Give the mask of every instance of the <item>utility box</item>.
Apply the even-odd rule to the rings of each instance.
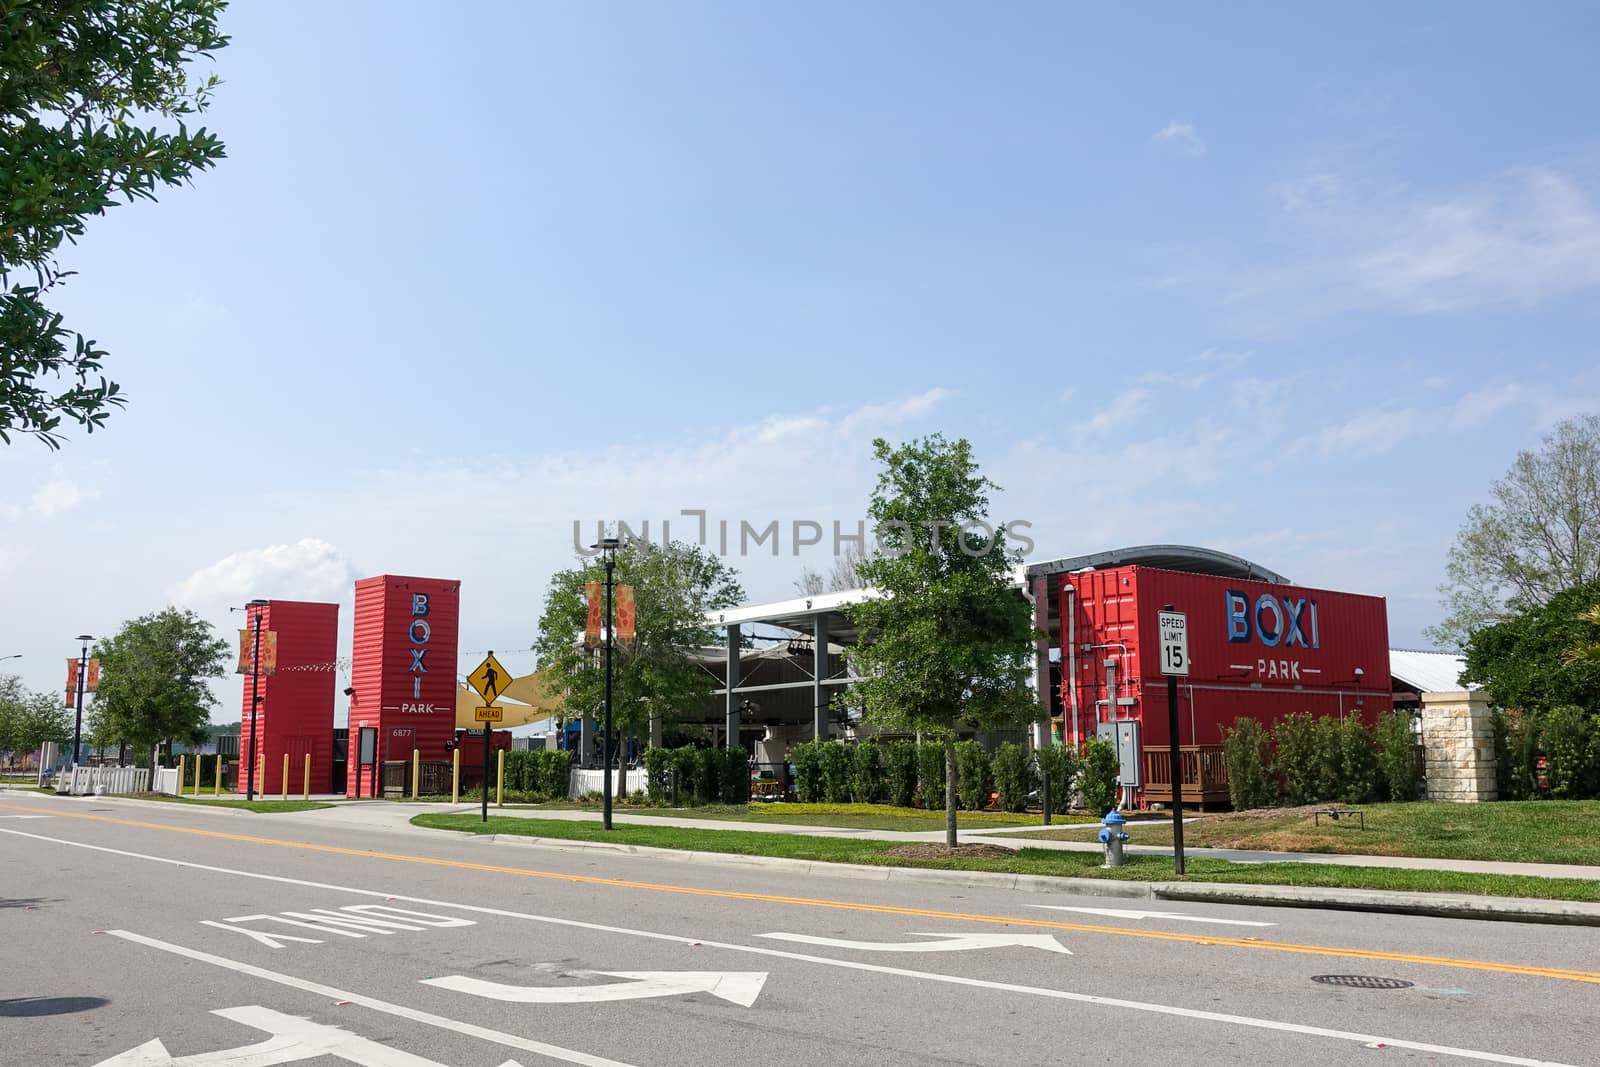
[[[1140,756],[1140,722],[1132,718],[1098,723],[1097,738],[1111,742],[1116,748],[1119,764],[1118,781],[1119,786],[1138,788],[1142,786],[1142,762]]]

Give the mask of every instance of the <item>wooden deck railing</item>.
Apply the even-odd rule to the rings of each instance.
[[[1228,773],[1225,751],[1222,745],[1180,746],[1181,796],[1185,805],[1220,805],[1228,802]],[[1170,772],[1170,755],[1167,748],[1146,747],[1144,751],[1144,794],[1147,802],[1170,803],[1173,795]]]

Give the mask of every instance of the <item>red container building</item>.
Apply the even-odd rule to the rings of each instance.
[[[356,581],[353,654],[349,716],[349,757],[346,793],[351,796],[378,795],[374,763],[411,760],[414,748],[426,762],[451,759],[447,744],[455,732],[460,581],[386,575]],[[362,732],[368,730],[372,751],[363,753]]]
[[[1062,737],[1068,744],[1095,736],[1098,724],[1115,718],[1139,721],[1140,747],[1165,751],[1169,737],[1166,676],[1160,673],[1156,626],[1157,612],[1168,606],[1186,613],[1191,673],[1178,679],[1179,741],[1185,746],[1222,744],[1222,728],[1245,716],[1270,724],[1295,711],[1342,717],[1355,715],[1371,725],[1377,714],[1391,709],[1386,602],[1379,597],[1136,566],[1062,574],[1058,588],[1061,625]]]
[[[311,756],[309,788],[312,793],[329,793],[331,782],[338,630],[338,604],[271,599],[265,607],[247,609],[246,628],[253,631],[259,611],[262,630],[277,633],[276,672],[255,679],[260,699],[254,728],[257,794],[275,795],[284,791],[283,764],[285,754],[289,757],[288,793],[299,794],[305,786],[305,757]],[[241,752],[247,752],[252,738],[252,678],[244,677],[241,717]],[[245,793],[249,784],[247,772],[239,774],[236,792]]]

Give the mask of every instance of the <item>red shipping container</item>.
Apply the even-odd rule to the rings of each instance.
[[[246,622],[253,644],[256,614],[260,613],[264,647],[266,631],[277,632],[277,657],[275,674],[262,674],[254,681],[260,698],[259,717],[255,723],[256,793],[271,796],[284,792],[283,757],[289,756],[288,794],[299,795],[306,786],[305,757],[311,756],[309,786],[311,793],[328,793],[331,785],[338,629],[338,604],[272,600],[265,607],[248,609]],[[246,674],[243,685],[240,751],[248,759],[251,741],[252,676]],[[244,794],[249,784],[249,765],[241,766],[236,791]]]
[[[446,743],[455,735],[460,581],[403,576],[381,575],[356,581],[353,651],[349,721],[348,796],[368,796],[377,794],[372,765],[361,761],[361,730],[375,730],[377,762],[410,761],[414,748],[426,762],[451,759]]]
[[[1116,717],[1139,720],[1142,748],[1166,748],[1169,734],[1165,676],[1160,671],[1156,616],[1166,606],[1186,614],[1191,674],[1178,678],[1179,738],[1182,745],[1219,745],[1224,727],[1245,716],[1269,725],[1288,714],[1304,711],[1317,715],[1357,716],[1370,725],[1379,713],[1392,709],[1386,603],[1381,597],[1133,566],[1063,575],[1060,584],[1064,733],[1067,742],[1094,737],[1097,723]]]

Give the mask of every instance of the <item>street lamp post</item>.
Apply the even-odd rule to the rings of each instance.
[[[607,832],[613,828],[612,811],[611,754],[614,738],[612,702],[613,658],[613,595],[615,555],[620,543],[618,538],[604,538],[594,546],[602,552],[605,572],[604,589],[605,678],[604,689],[602,768],[603,826]]]
[[[255,609],[253,628],[252,674],[248,765],[246,770],[247,778],[247,802],[254,800],[255,769],[257,761],[257,722],[259,715],[259,657],[262,621],[262,609],[268,605],[269,601],[257,598],[249,602],[247,608]]]
[[[84,634],[77,636],[81,643],[81,651],[77,674],[76,710],[72,759],[72,765],[75,770],[80,761],[82,721],[88,663],[88,642],[92,639],[91,635]]]

